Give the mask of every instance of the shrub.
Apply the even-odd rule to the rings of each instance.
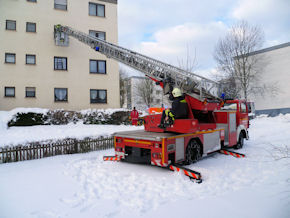
[[[59,110],[52,110],[54,111],[49,111],[47,114],[49,122],[48,120],[48,122],[53,125],[62,125],[67,124],[72,122],[75,123],[81,120],[82,120],[82,116],[80,112],[69,111]]]
[[[22,126],[45,125],[62,125],[70,123],[82,122],[85,124],[109,124],[118,125],[123,124],[127,125],[130,124],[129,119],[130,112],[122,110],[118,111],[118,110],[112,112],[104,110],[89,110],[85,112],[70,111],[60,110],[50,110],[45,113],[36,113],[32,112],[24,113],[18,113],[14,115],[12,119],[8,123],[8,127],[15,126]]]
[[[28,126],[39,125],[43,125],[47,124],[46,122],[48,118],[48,116],[44,114],[38,113],[29,112],[27,113],[17,113],[8,123],[8,127],[15,126]]]

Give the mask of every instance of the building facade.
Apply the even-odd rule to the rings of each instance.
[[[124,108],[133,109],[135,106],[137,110],[141,110],[145,111],[150,107],[170,107],[170,103],[167,94],[165,97],[163,94],[163,90],[160,86],[155,84],[155,82],[150,79],[146,77],[143,77],[133,76],[131,77],[126,79],[125,82],[125,88],[126,86],[125,95]],[[142,96],[145,90],[146,93],[145,87],[149,85],[148,90],[152,90],[152,92],[148,93],[148,91],[145,95],[150,95],[152,99],[152,102],[147,105],[142,97]]]
[[[257,58],[263,58],[265,63],[263,67],[263,71],[261,75],[261,82],[266,84],[270,84],[274,85],[277,90],[275,95],[271,94],[271,92],[264,93],[263,95],[250,95],[250,100],[255,102],[255,106],[257,111],[264,112],[271,114],[277,112],[276,114],[281,112],[283,113],[290,112],[290,50],[290,42],[267,48],[251,53],[250,55],[261,56]]]
[[[77,110],[91,108],[120,108],[119,80],[118,63],[95,51],[86,45],[73,38],[69,38],[69,47],[56,46],[54,39],[54,25],[59,24],[70,26],[77,30],[90,34],[115,44],[118,42],[117,23],[117,0],[12,0],[0,0],[0,110],[8,110],[18,107],[36,107],[54,109]]]

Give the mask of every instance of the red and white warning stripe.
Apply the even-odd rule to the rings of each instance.
[[[191,170],[188,170],[184,168],[183,170],[182,168],[172,165],[171,166],[170,164],[169,169],[173,171],[182,172],[187,176],[197,180],[201,180],[201,175],[198,173]]]
[[[116,150],[115,155],[116,156],[120,157],[121,158],[119,159],[124,158],[125,154],[124,152],[117,152]]]
[[[120,157],[116,156],[103,156],[103,160],[106,161],[120,161]]]
[[[245,156],[246,155],[242,154],[239,153],[226,150],[222,150],[224,149],[220,150],[219,151],[219,152],[226,155],[230,155],[235,157],[238,158],[244,158]]]
[[[155,159],[151,160],[151,165],[153,165],[161,167],[167,167],[168,165],[161,162],[163,161],[159,160],[153,160]]]

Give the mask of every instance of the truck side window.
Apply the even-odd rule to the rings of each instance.
[[[237,103],[225,103],[221,109],[222,110],[237,110]]]
[[[241,103],[240,106],[240,110],[242,113],[246,113],[246,107],[245,103]]]

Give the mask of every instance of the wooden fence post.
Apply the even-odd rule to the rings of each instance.
[[[74,139],[74,153],[78,153],[78,143],[76,139]]]

